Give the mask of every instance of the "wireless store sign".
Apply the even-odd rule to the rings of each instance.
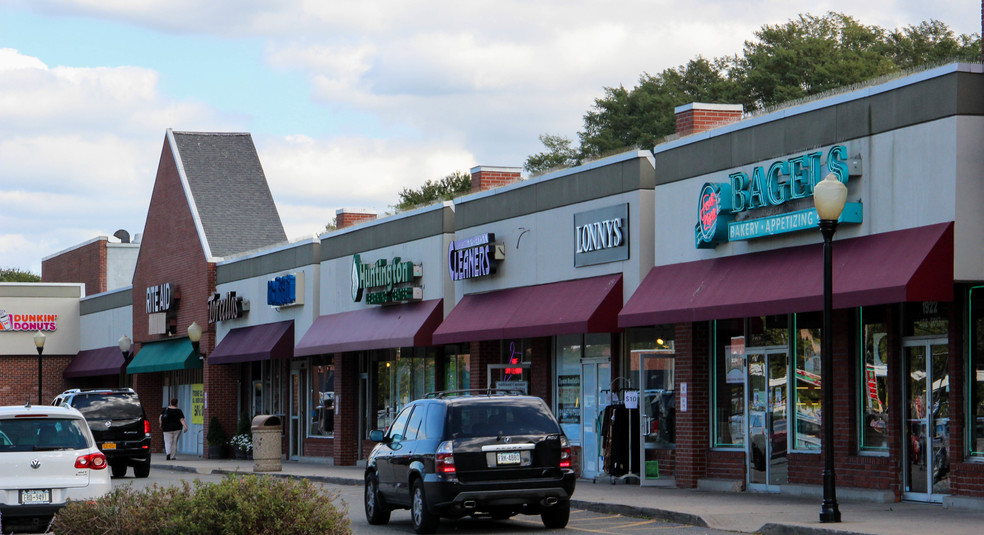
[[[750,175],[743,171],[731,172],[728,183],[705,183],[700,192],[698,204],[698,221],[694,231],[696,248],[713,248],[723,242],[745,240],[816,228],[819,221],[815,208],[787,211],[776,214],[777,209],[791,202],[811,197],[815,185],[830,172],[847,186],[851,174],[852,163],[847,161],[847,148],[841,144],[829,148],[825,160],[823,152],[819,151],[784,160],[773,161],[768,167],[754,166]],[[862,203],[846,203],[840,223],[861,223],[863,216]],[[852,162],[860,168],[860,162]],[[762,217],[754,217],[761,212]]]
[[[354,301],[360,302],[364,295],[367,304],[384,304],[411,301],[418,301],[422,299],[422,289],[416,282],[422,275],[422,266],[411,262],[402,262],[400,257],[395,257],[390,264],[384,259],[378,260],[374,263],[362,263],[360,255],[356,253],[353,257],[352,270],[352,296]]]

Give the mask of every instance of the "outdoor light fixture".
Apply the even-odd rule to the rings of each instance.
[[[118,345],[121,351],[124,361],[120,372],[119,385],[121,389],[126,386],[126,368],[129,363],[130,353],[132,342],[130,338],[124,334],[118,341]]]
[[[814,200],[819,219],[819,227],[823,237],[823,325],[821,355],[821,385],[823,393],[822,411],[824,467],[823,476],[823,501],[820,514],[820,523],[841,522],[841,516],[836,498],[836,490],[834,460],[833,411],[832,317],[832,239],[845,204],[847,195],[847,187],[839,181],[835,174],[831,173],[814,187]]]
[[[39,330],[34,336],[34,342],[36,346],[38,357],[37,366],[38,364],[38,405],[43,405],[42,396],[42,379],[43,375],[42,360],[42,355],[46,339],[46,335]]]
[[[202,334],[202,328],[195,321],[187,329],[188,336],[192,344],[195,355],[204,360],[204,356],[200,352],[200,342]]]

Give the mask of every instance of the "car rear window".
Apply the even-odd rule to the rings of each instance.
[[[87,449],[89,445],[82,426],[86,425],[81,419],[32,418],[0,419],[0,452],[10,451],[17,452],[75,450]]]
[[[485,436],[536,434],[557,434],[561,432],[559,426],[544,404],[535,399],[505,398],[501,400],[491,399],[453,405],[450,410],[451,436],[457,438],[465,438]]]
[[[138,398],[131,394],[106,394],[93,393],[76,395],[73,400],[72,406],[81,412],[88,420],[99,419],[138,419],[143,417],[143,411]]]

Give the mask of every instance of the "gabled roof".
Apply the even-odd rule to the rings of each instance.
[[[220,258],[287,242],[287,238],[250,134],[237,133],[178,132],[168,129],[167,135],[179,174],[202,240],[206,257],[211,261]]]

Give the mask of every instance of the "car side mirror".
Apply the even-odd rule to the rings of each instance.
[[[381,430],[375,429],[377,430],[371,430],[369,434],[369,439],[374,442],[382,442],[384,438],[384,432]]]

